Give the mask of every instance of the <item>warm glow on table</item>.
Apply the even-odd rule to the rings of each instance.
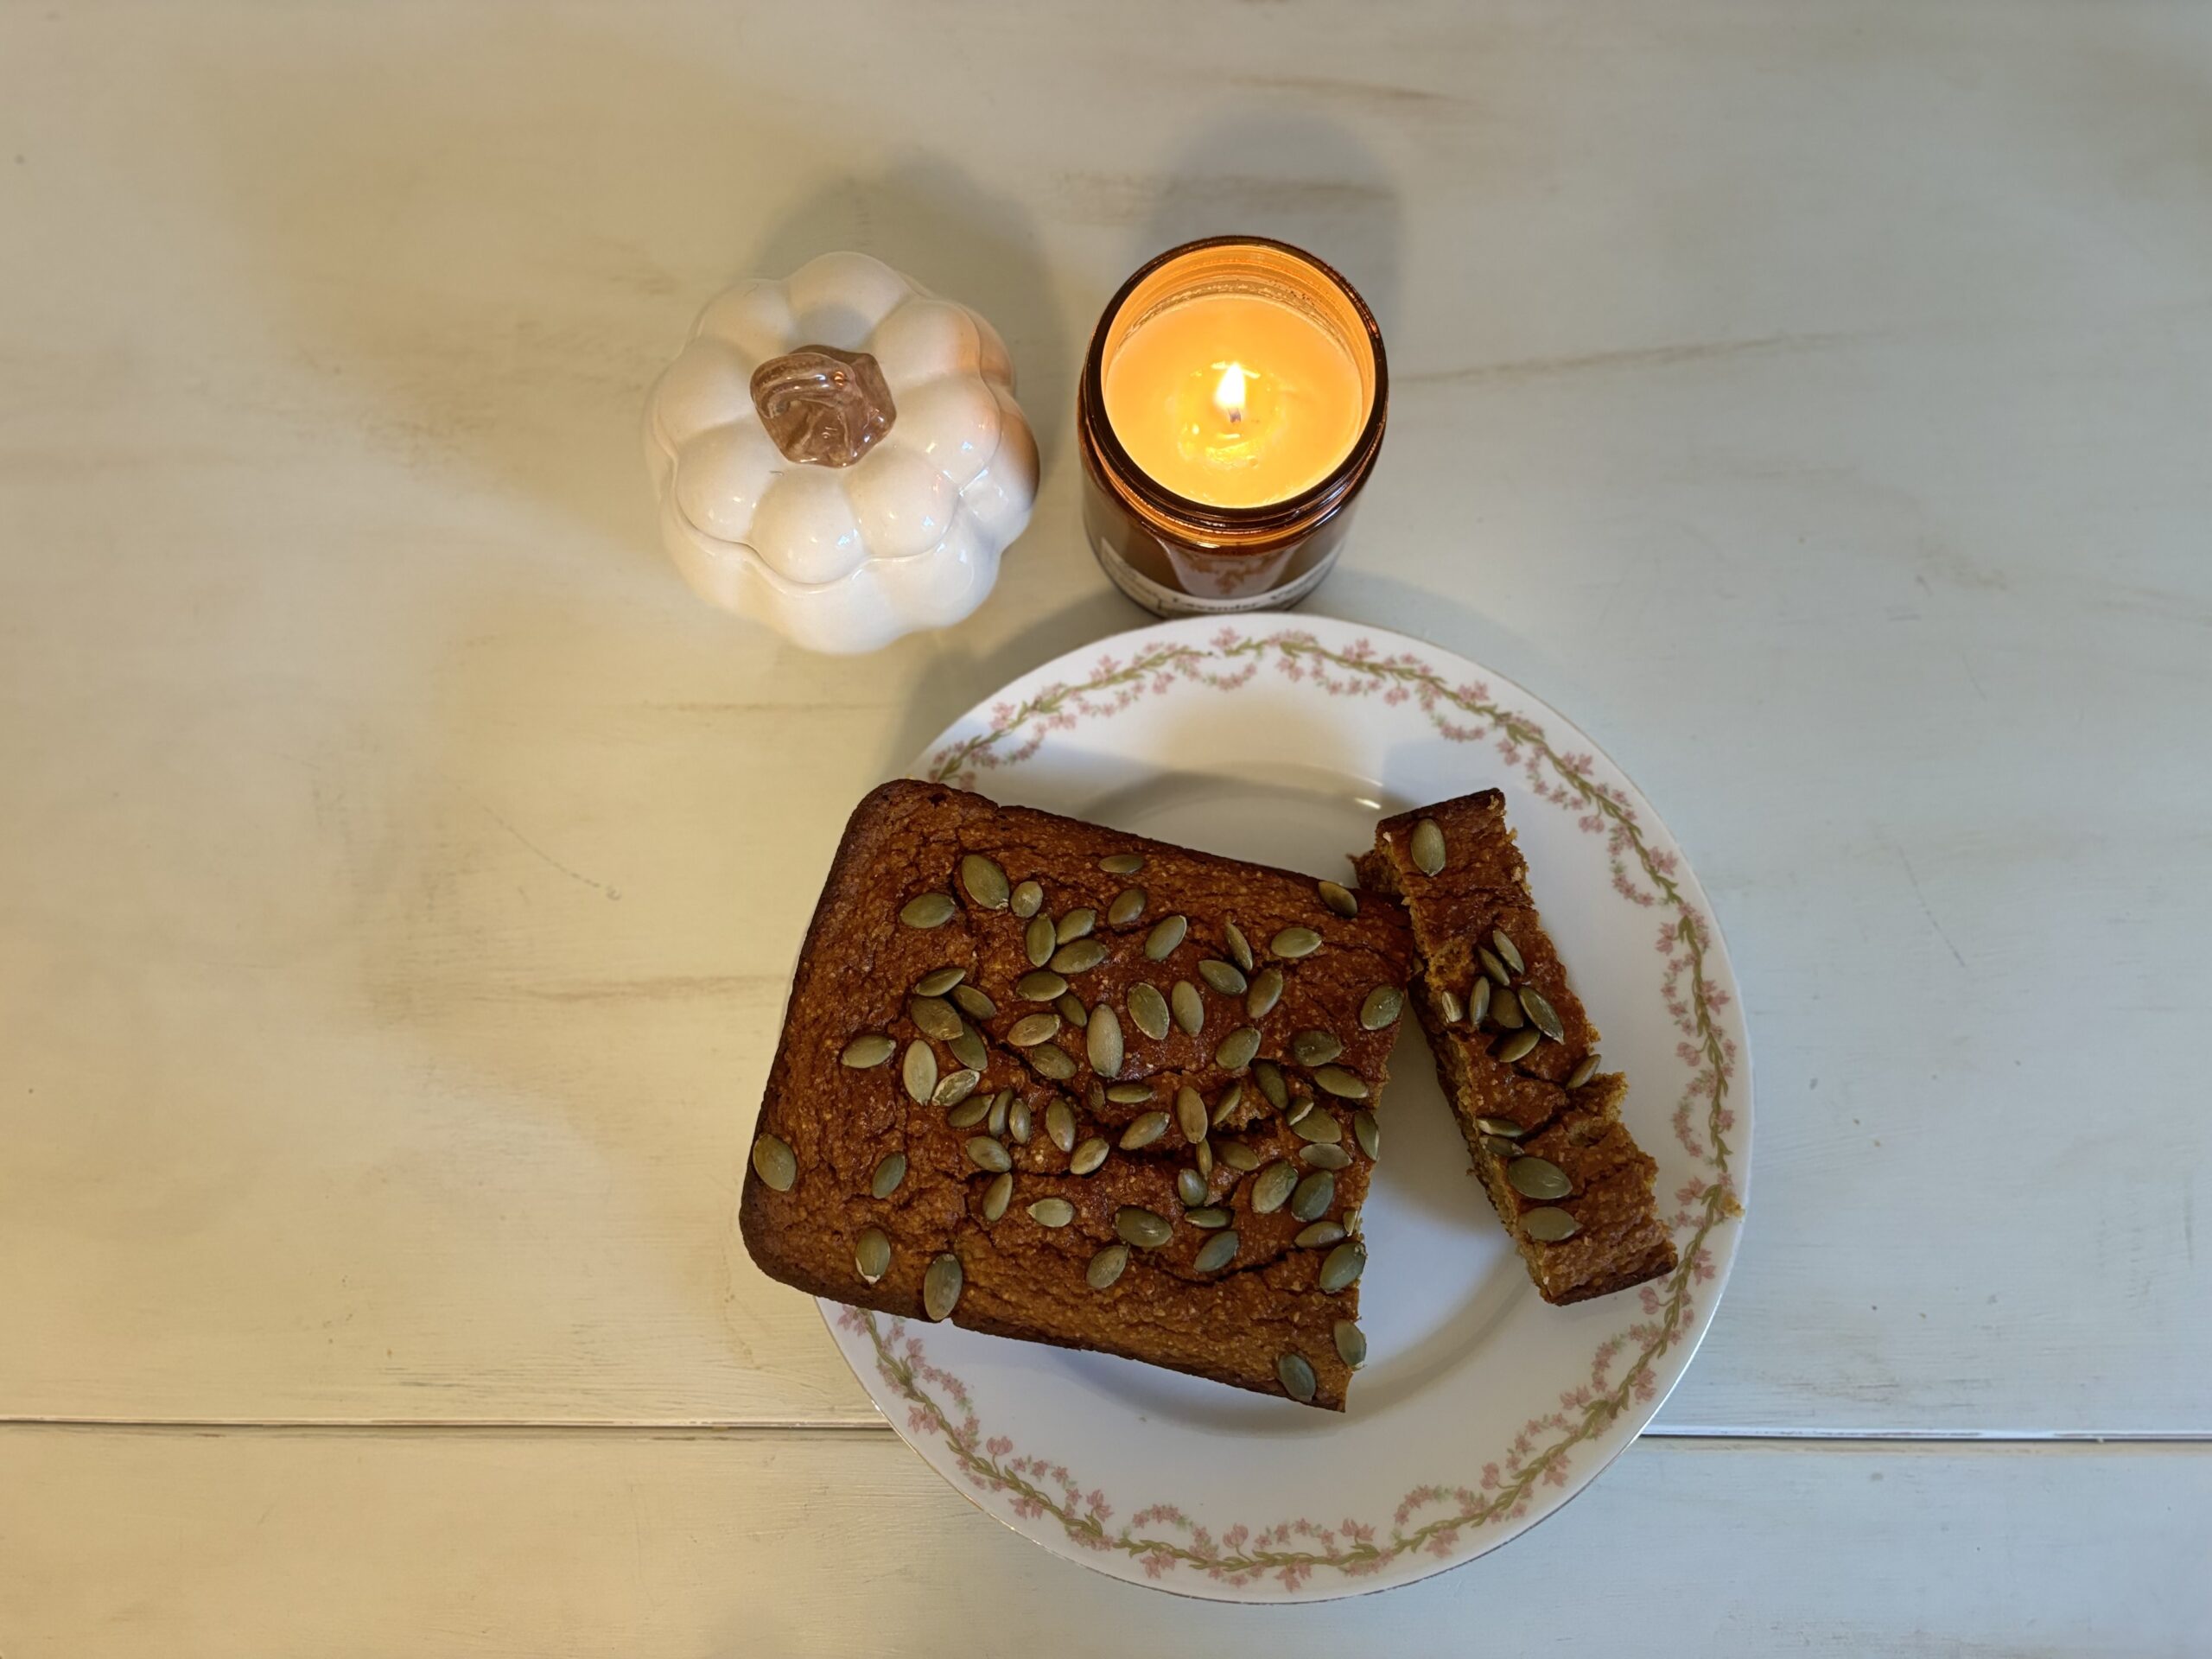
[[[1290,306],[1258,296],[1228,294],[1193,297],[1144,321],[1122,342],[1104,371],[1103,398],[1115,434],[1141,470],[1177,494],[1214,506],[1244,507],[1271,504],[1297,495],[1326,477],[1351,452],[1366,414],[1358,368],[1339,340],[1321,323]]]

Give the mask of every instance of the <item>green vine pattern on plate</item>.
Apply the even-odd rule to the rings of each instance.
[[[1491,741],[1539,798],[1575,814],[1580,830],[1606,838],[1613,887],[1626,901],[1661,913],[1655,948],[1665,959],[1661,990],[1681,1037],[1676,1052],[1691,1075],[1672,1118],[1676,1138],[1706,1171],[1679,1188],[1669,1222],[1680,1242],[1680,1266],[1665,1283],[1641,1287],[1642,1319],[1596,1348],[1588,1383],[1562,1393],[1557,1409],[1531,1420],[1473,1485],[1416,1487],[1402,1499],[1389,1523],[1294,1519],[1256,1529],[1240,1523],[1217,1535],[1171,1504],[1153,1504],[1113,1526],[1115,1510],[1101,1490],[1084,1491],[1064,1465],[1016,1453],[1009,1440],[984,1436],[963,1382],[933,1364],[902,1321],[848,1307],[840,1322],[869,1338],[880,1374],[907,1404],[910,1432],[942,1440],[964,1478],[978,1490],[1007,1495],[1017,1517],[1052,1517],[1077,1546],[1131,1557],[1154,1580],[1185,1568],[1236,1586],[1269,1576],[1294,1591],[1318,1569],[1363,1577],[1414,1551],[1451,1559],[1467,1530],[1526,1515],[1541,1487],[1566,1485],[1574,1449],[1604,1433],[1629,1405],[1656,1393],[1655,1364],[1696,1326],[1695,1288],[1715,1276],[1709,1236],[1740,1211],[1730,1159],[1738,1049],[1715,1016],[1727,995],[1706,977],[1710,925],[1681,893],[1675,855],[1649,846],[1632,806],[1592,773],[1594,756],[1556,750],[1540,725],[1497,702],[1480,683],[1453,684],[1413,653],[1377,654],[1363,640],[1338,651],[1296,629],[1250,638],[1224,628],[1204,647],[1178,641],[1150,647],[1128,660],[1103,657],[1086,682],[1052,685],[1021,702],[995,705],[989,728],[932,754],[928,779],[973,788],[981,772],[1019,765],[1051,735],[1191,682],[1230,692],[1249,683],[1266,664],[1332,696],[1375,696],[1390,705],[1414,702],[1441,735],[1455,742]]]

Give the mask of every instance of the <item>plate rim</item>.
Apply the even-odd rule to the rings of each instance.
[[[1504,1510],[1459,1522],[1427,1522],[1415,1534],[1440,1539],[1414,1551],[1398,1540],[1370,1564],[1376,1526],[1316,1529],[1301,1520],[1296,1531],[1330,1541],[1325,1555],[1301,1546],[1272,1552],[1263,1566],[1224,1573],[1220,1563],[1259,1555],[1268,1532],[1281,1531],[1281,1545],[1292,1544],[1293,1523],[1237,1541],[1235,1527],[1217,1544],[1201,1526],[1194,1530],[1206,1548],[1197,1552],[1164,1540],[1152,1551],[1128,1542],[1129,1528],[1156,1519],[1194,1529],[1173,1506],[1156,1505],[1132,1515],[1116,1541],[1082,1532],[1027,1476],[1058,1477],[1071,1505],[1084,1500],[1068,1470],[1041,1459],[1016,1459],[1002,1467],[977,1455],[978,1426],[971,1412],[957,1426],[923,1383],[932,1383],[964,1412],[969,1403],[964,1382],[932,1364],[909,1323],[818,1297],[817,1305],[834,1342],[876,1408],[906,1444],[979,1510],[1047,1552],[1122,1581],[1198,1599],[1265,1605],[1318,1601],[1370,1593],[1419,1581],[1489,1553],[1547,1519],[1591,1485],[1636,1440],[1687,1373],[1708,1334],[1732,1273],[1748,1213],[1755,1095],[1752,1053],[1732,957],[1710,898],[1675,837],[1630,774],[1571,719],[1516,681],[1463,654],[1393,629],[1336,618],[1268,611],[1222,619],[1167,619],[1077,645],[1014,676],[949,723],[919,753],[905,775],[973,787],[976,779],[964,765],[1033,716],[1034,698],[1012,702],[1015,690],[1044,680],[1041,696],[1057,697],[1069,692],[1068,678],[1127,658],[1139,664],[1148,645],[1195,645],[1199,658],[1233,649],[1262,661],[1268,650],[1312,655],[1344,672],[1402,672],[1409,663],[1436,682],[1454,676],[1486,702],[1493,689],[1572,729],[1577,773],[1603,766],[1625,787],[1626,798],[1614,802],[1638,832],[1656,825],[1664,841],[1669,876],[1686,883],[1695,903],[1678,893],[1674,906],[1700,939],[1694,949],[1700,1014],[1730,1007],[1724,1021],[1708,1021],[1708,1032],[1726,1052],[1715,1063],[1722,1093],[1714,1096],[1711,1141],[1720,1155],[1717,1163],[1688,1141],[1685,1103],[1676,1108],[1676,1135],[1703,1168],[1719,1171],[1710,1184],[1694,1176],[1700,1200],[1707,1210],[1668,1285],[1686,1311],[1683,1327],[1638,1356],[1638,1365],[1664,1357],[1672,1373],[1661,1382],[1644,1370],[1631,1373],[1654,1385],[1627,1405],[1514,1469],[1541,1468],[1558,1496],[1535,1508],[1532,1486]],[[1544,727],[1524,717],[1521,741],[1509,724],[1500,742],[1509,761],[1542,790],[1536,769],[1546,760],[1567,775],[1563,757],[1549,747]],[[1552,1482],[1549,1459],[1573,1446],[1593,1452],[1595,1459]],[[1473,1491],[1462,1488],[1414,1488],[1408,1502],[1427,1491],[1475,1507]],[[1696,1259],[1723,1232],[1726,1247],[1703,1274]],[[1449,729],[1422,699],[1440,741],[1470,741]],[[1044,741],[1041,731],[1007,764],[1020,764]],[[1707,987],[1702,963],[1716,956],[1723,971]],[[994,1460],[1013,1446],[995,1439],[982,1443]],[[1169,1576],[1183,1564],[1206,1569],[1197,1578]],[[1691,1308],[1684,1299],[1694,1276],[1702,1306]],[[1315,1582],[1315,1565],[1336,1567],[1336,1576]],[[1383,1569],[1410,1555],[1411,1567],[1382,1577]],[[1014,1492],[1010,1504],[987,1502],[987,1494]],[[962,1467],[963,1460],[985,1465],[989,1478]],[[1332,649],[1320,633],[1342,633],[1345,642]],[[892,1406],[902,1397],[908,1409],[903,1424]],[[1616,861],[1615,888],[1629,893]],[[1485,1469],[1485,1487],[1497,1477],[1494,1462]],[[1535,753],[1524,762],[1518,749],[1532,742]],[[1639,1287],[1649,1312],[1653,1287]],[[1615,1337],[1599,1349],[1618,1348]]]

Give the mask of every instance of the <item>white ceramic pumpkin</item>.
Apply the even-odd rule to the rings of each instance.
[[[996,331],[971,309],[936,297],[878,260],[849,251],[817,257],[784,281],[741,282],[704,307],[688,344],[656,384],[646,404],[645,446],[659,497],[663,540],[692,588],[712,604],[768,623],[803,646],[831,653],[871,651],[913,629],[949,626],[972,613],[995,583],[1001,554],[1027,524],[1038,482],[1034,436],[1014,397],[1012,362]]]

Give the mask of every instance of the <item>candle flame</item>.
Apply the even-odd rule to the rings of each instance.
[[[1239,364],[1232,361],[1224,370],[1213,395],[1213,402],[1231,423],[1241,423],[1244,410],[1246,374]]]

